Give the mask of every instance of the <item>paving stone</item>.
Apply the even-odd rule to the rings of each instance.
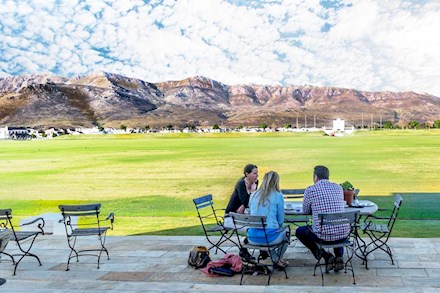
[[[81,257],[79,263],[73,259],[69,271],[65,271],[67,258],[69,253],[65,236],[46,235],[38,238],[33,250],[41,259],[43,266],[39,266],[35,259],[25,257],[18,267],[17,276],[12,276],[13,264],[5,259],[0,264],[0,276],[7,279],[7,283],[0,287],[0,292],[111,292],[265,292],[272,293],[297,291],[298,292],[362,292],[412,292],[423,293],[440,292],[440,239],[426,239],[392,238],[389,242],[395,258],[395,265],[392,265],[388,255],[380,251],[373,253],[369,258],[369,270],[366,270],[360,259],[354,256],[353,261],[357,283],[353,286],[351,273],[342,272],[325,274],[325,287],[321,287],[321,277],[319,272],[313,277],[313,269],[316,261],[311,253],[299,241],[293,241],[285,254],[291,265],[287,268],[288,280],[282,272],[275,271],[272,277],[270,286],[266,286],[267,277],[262,275],[256,276],[247,275],[245,285],[240,286],[240,274],[230,277],[210,277],[188,266],[187,261],[188,253],[194,245],[209,245],[203,236],[112,236],[107,238],[110,260],[105,257],[101,258],[101,266],[98,270],[96,257]],[[216,260],[222,257],[224,253],[215,254],[211,251],[211,257]],[[237,254],[238,248],[225,246],[231,252]]]
[[[150,275],[151,277],[151,273],[143,272],[109,272],[100,277],[99,280],[116,281],[145,281]]]

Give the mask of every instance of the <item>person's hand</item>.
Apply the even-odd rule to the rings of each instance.
[[[237,209],[237,213],[243,214],[245,210],[245,206],[243,205],[242,205]]]

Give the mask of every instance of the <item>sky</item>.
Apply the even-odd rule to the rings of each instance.
[[[204,76],[229,85],[248,83],[286,86],[293,85],[334,86],[369,91],[412,91],[440,96],[440,0],[215,0],[13,0],[0,0],[0,77],[30,74],[50,74],[69,78],[104,71],[153,82],[185,79],[192,76]]]

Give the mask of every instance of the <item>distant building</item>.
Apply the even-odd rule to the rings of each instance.
[[[332,129],[327,129],[326,130],[325,125],[323,129],[326,134],[330,136],[342,136],[350,134],[354,131],[354,126],[353,126],[350,128],[346,129],[345,124],[345,120],[338,118],[335,120],[333,120],[333,125]]]
[[[337,120],[333,120],[333,126],[332,130],[335,131],[345,131],[345,120],[343,120],[339,118],[335,119]]]
[[[0,127],[0,139],[9,139],[9,133],[8,126],[4,126],[6,127]]]

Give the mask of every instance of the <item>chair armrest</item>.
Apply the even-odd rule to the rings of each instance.
[[[368,215],[364,221],[364,222],[368,222],[366,221],[371,218],[378,220],[388,220],[391,218],[389,217],[380,216],[374,215]]]
[[[43,218],[41,217],[40,217],[28,222],[24,223],[20,225],[20,227],[24,226],[31,225],[38,222],[37,228],[42,232],[40,232],[43,236],[44,234],[44,229],[45,222]]]
[[[105,221],[110,220],[111,226],[111,230],[113,230],[114,217],[114,213],[112,211],[106,219],[107,220]]]
[[[217,215],[217,218],[220,218],[220,221],[217,222],[219,222],[218,224],[222,226],[223,226],[224,220],[224,216]],[[215,213],[217,214],[217,211],[223,211],[227,210],[224,208],[220,208],[222,209],[215,209]]]
[[[383,209],[385,208],[378,208],[377,212],[378,210],[378,212],[387,211],[392,211],[389,209],[385,209],[387,208]]]

